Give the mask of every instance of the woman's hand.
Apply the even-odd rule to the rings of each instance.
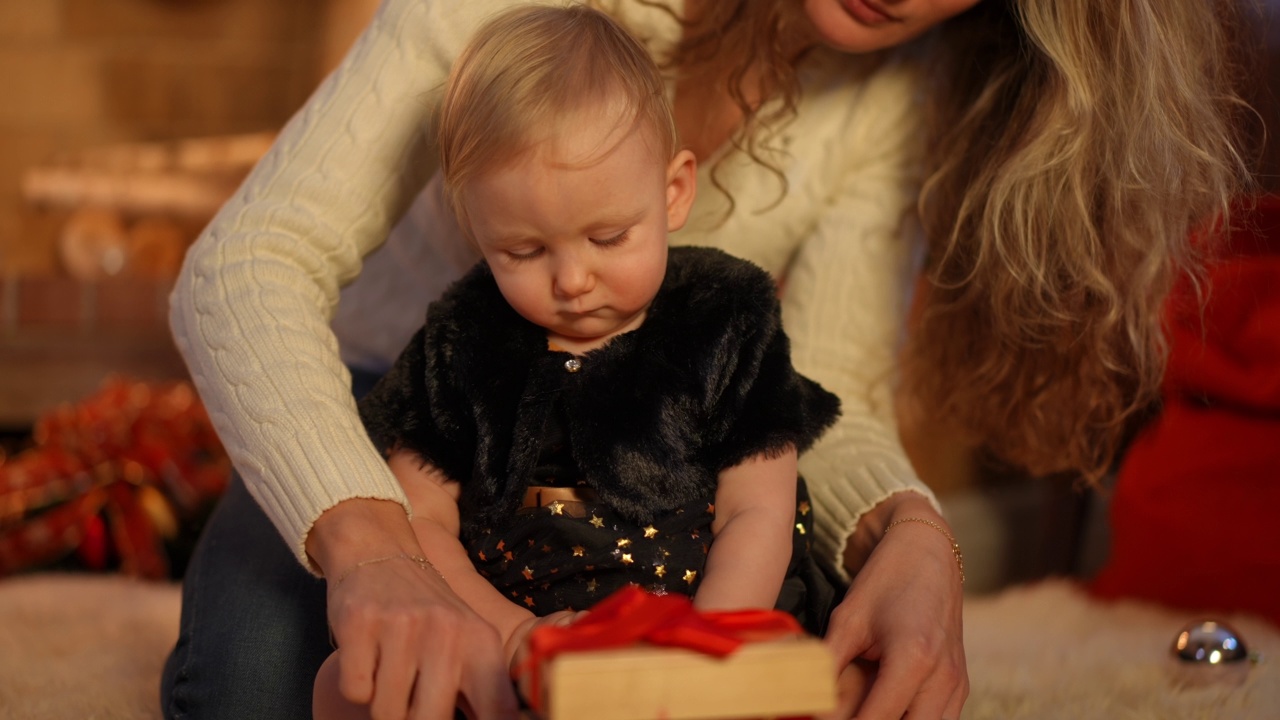
[[[464,603],[435,572],[411,559],[421,553],[402,508],[398,504],[371,500],[347,500],[322,515],[308,539],[308,552],[329,576],[328,617],[333,635],[342,652],[338,690],[350,702],[368,705],[375,720],[451,720],[457,706],[474,720],[515,720],[517,708],[499,632]]]
[[[841,670],[839,707],[831,718],[846,720],[856,713],[859,720],[898,720],[906,714],[913,720],[956,720],[968,695],[969,687],[962,637],[962,578],[947,536],[923,522],[903,522],[887,534],[883,529],[896,519],[911,517],[926,519],[946,528],[945,522],[922,495],[901,492],[875,508],[860,522],[879,537],[843,600],[832,613],[825,640]]]

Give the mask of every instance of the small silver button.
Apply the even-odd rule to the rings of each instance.
[[[577,358],[571,358],[564,363],[565,370],[570,373],[577,373],[581,368],[582,364]]]

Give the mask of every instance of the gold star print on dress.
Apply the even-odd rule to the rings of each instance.
[[[587,608],[623,586],[634,585],[656,593],[674,590],[688,594],[694,593],[702,579],[714,516],[713,497],[691,498],[676,509],[654,518],[632,519],[594,500],[572,502],[555,500],[520,511],[515,522],[487,534],[481,531],[465,541],[478,570],[515,601],[540,616],[570,606]],[[677,589],[666,585],[674,578]]]

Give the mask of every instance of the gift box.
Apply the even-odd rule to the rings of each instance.
[[[819,639],[805,634],[793,617],[778,611],[697,612],[688,597],[676,595],[657,596],[631,586],[613,594],[572,626],[539,628],[531,636],[522,686],[536,717],[542,720],[727,720],[733,718],[803,718],[830,711],[835,708],[836,694],[832,657]]]

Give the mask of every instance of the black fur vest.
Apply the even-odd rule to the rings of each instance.
[[[839,415],[839,399],[793,369],[774,284],[765,270],[710,248],[672,248],[666,276],[643,325],[580,357],[581,369],[570,374],[564,365],[573,355],[548,350],[545,330],[525,320],[506,303],[486,265],[478,265],[428,308],[427,321],[387,374],[360,404],[361,416],[375,445],[384,452],[396,445],[412,450],[462,484],[461,514],[464,530],[484,527],[518,508],[539,454],[543,429],[557,394],[565,405],[574,461],[600,499],[627,517],[641,522],[714,490],[718,472],[755,454],[793,445],[803,452]]]

